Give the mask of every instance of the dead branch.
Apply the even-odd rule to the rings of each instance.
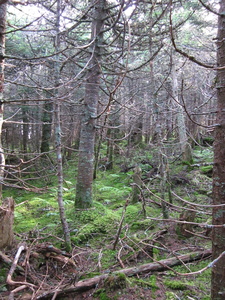
[[[121,252],[123,249],[123,245],[118,252],[117,258],[122,268],[126,268],[125,267],[120,257],[121,257]]]
[[[119,226],[117,232],[115,240],[113,244],[113,250],[117,249],[116,248],[117,243],[118,243],[122,228],[123,222],[125,217],[126,209],[129,203],[129,199],[127,199],[125,204],[123,210]]]
[[[36,252],[34,252],[35,255],[39,255],[37,254],[40,253],[46,257],[48,258],[52,258],[66,265],[68,264],[73,266],[76,267],[76,264],[74,260],[72,259],[70,254],[55,247],[52,244],[48,243],[41,243],[43,244],[38,244],[36,247]]]
[[[131,268],[123,269],[114,272],[114,274],[122,273],[129,277],[134,276],[140,274],[151,272],[163,271],[168,269],[168,267],[172,267],[178,265],[182,263],[187,263],[195,261],[209,257],[211,254],[211,250],[200,251],[193,252],[175,257],[169,258],[156,262],[140,265],[142,266],[136,266]],[[37,300],[40,300],[52,298],[57,291],[57,296],[67,295],[71,293],[78,293],[89,290],[89,289],[93,288],[102,281],[106,279],[110,274],[102,274],[104,275],[97,276],[90,279],[83,280],[79,281],[74,285],[68,286],[62,286],[52,291],[44,293],[41,295],[37,296]]]
[[[10,292],[8,300],[14,300],[14,294],[28,287],[26,286],[28,285],[22,285],[16,288]]]
[[[71,254],[68,253],[59,249],[59,248],[54,247],[51,243],[49,243],[45,242],[47,243],[38,244],[36,247],[36,252],[44,254],[49,253],[54,253],[59,255],[68,256],[66,257],[71,257]]]
[[[21,254],[25,249],[26,251],[26,245],[27,244],[23,243],[19,245],[17,252],[12,265],[7,276],[6,283],[10,285],[27,285],[25,286],[32,288],[36,286],[32,284],[27,282],[17,282],[12,280],[12,277],[15,270],[17,266],[18,261]]]

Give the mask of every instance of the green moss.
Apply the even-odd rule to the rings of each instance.
[[[165,280],[164,283],[168,288],[175,290],[184,290],[188,288],[187,284],[183,283],[182,281],[174,280]]]
[[[110,204],[115,204],[115,202],[120,201],[128,197],[132,190],[132,187],[129,186],[129,182],[130,178],[129,178],[128,174],[107,172],[108,173],[105,173],[99,174],[94,184],[94,189],[95,199],[97,199],[104,202],[106,201]]]
[[[0,285],[0,292],[6,292],[8,290],[6,284],[2,284],[4,285]],[[1,282],[5,281],[4,277],[3,280],[0,276],[0,282]],[[1,281],[2,280],[4,281]]]
[[[127,287],[127,281],[126,276],[122,273],[113,273],[107,277],[104,282],[104,286],[106,290],[113,291],[117,290],[118,289],[123,289]]]
[[[101,263],[103,268],[106,269],[110,268],[111,265],[115,263],[116,259],[117,252],[116,250],[106,249],[102,252],[102,254]]]
[[[213,165],[208,165],[210,166],[204,166],[200,167],[201,172],[204,174],[208,174],[212,173],[213,167]]]
[[[0,272],[0,276],[1,278],[4,277],[2,278],[6,277],[6,276],[8,272],[8,268],[6,266],[5,269],[3,264],[1,264]],[[4,282],[2,281],[0,280],[0,282]]]
[[[177,298],[177,296],[172,292],[168,292],[167,290],[166,295],[166,300],[176,300]]]
[[[108,297],[106,293],[105,289],[101,288],[94,292],[93,296],[94,298],[98,298],[100,300],[108,300],[112,299]]]
[[[136,278],[132,280],[132,284],[133,283],[138,286],[143,287],[151,288],[154,291],[158,289],[157,282],[157,277],[155,275],[151,275],[148,279],[136,279]]]
[[[145,229],[153,230],[155,228],[155,224],[148,219],[144,220],[138,220],[132,223],[134,224],[131,225],[131,229],[134,230],[147,230]]]
[[[85,242],[90,239],[94,237],[97,242],[98,236],[111,233],[115,231],[116,232],[117,227],[114,225],[117,225],[120,219],[120,213],[111,211],[110,209],[104,207],[104,205],[95,202],[95,208],[93,209],[82,211],[76,211],[76,218],[72,225],[75,229],[74,234],[71,235],[72,241],[75,243]],[[70,219],[73,217],[69,215]]]
[[[197,295],[199,299],[203,299],[208,300],[210,299],[209,295],[210,291],[211,279],[211,269],[207,269],[207,270],[199,274],[193,278],[194,277],[188,278],[189,277],[183,278],[184,281],[179,280],[178,282],[179,290],[182,291],[182,299],[188,299],[190,298],[185,298],[185,294],[187,296],[195,297]],[[190,272],[194,272],[199,270],[202,269],[208,265],[209,261],[210,260],[205,260],[200,262],[188,264],[188,268],[190,269]],[[176,278],[173,279],[175,280],[171,280],[171,278],[174,274],[173,272],[169,271],[167,273],[168,279],[166,279],[164,283],[167,287],[169,284],[169,288],[173,289]],[[180,266],[176,266],[172,269],[180,273],[186,273],[187,271],[186,267],[181,265]],[[184,287],[187,286],[185,287],[187,288],[182,290],[182,283],[183,283]],[[190,286],[194,287],[194,289],[189,289]],[[171,281],[173,281],[173,282],[171,286]],[[166,282],[169,283],[167,286]],[[181,290],[180,287],[180,282],[181,284]],[[176,283],[175,286],[176,288]]]

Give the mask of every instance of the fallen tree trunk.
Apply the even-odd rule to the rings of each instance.
[[[171,258],[166,259],[159,261],[129,268],[119,270],[112,273],[111,274],[115,274],[122,273],[128,276],[132,276],[148,272],[164,271],[172,267],[183,263],[187,263],[195,261],[209,257],[212,253],[211,250],[206,250],[199,252],[199,251],[186,254]],[[92,278],[79,281],[73,286],[62,286],[57,288],[52,291],[44,293],[36,298],[38,300],[48,299],[54,297],[67,295],[71,293],[78,293],[89,290],[89,289],[93,288],[102,281],[106,279],[110,275],[108,274],[104,274]]]

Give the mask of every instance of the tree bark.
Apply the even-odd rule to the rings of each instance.
[[[43,122],[42,126],[42,130],[41,147],[40,149],[42,154],[43,153],[49,152],[50,148],[50,143],[52,127],[52,118],[53,104],[51,100],[51,94],[50,96],[47,92],[45,96],[50,98],[46,101],[45,102],[43,107],[42,122]]]
[[[14,200],[11,198],[7,198],[3,201],[3,205],[0,208],[0,249],[2,249],[7,247],[8,248],[12,247],[14,240],[13,232],[14,214]]]
[[[187,161],[188,162],[192,161],[192,156],[191,147],[189,143],[188,144],[188,139],[186,129],[185,118],[185,114],[184,109],[180,100],[178,89],[178,73],[176,69],[176,65],[173,63],[172,67],[172,71],[173,91],[173,97],[176,102],[177,106],[177,123],[179,140],[180,144],[180,148],[182,153],[182,157],[183,161]]]
[[[182,264],[183,263],[187,263],[201,259],[208,258],[211,254],[211,250],[207,250],[202,252],[194,252],[176,257],[165,259],[160,261],[142,265],[141,266],[137,266],[130,268],[119,270],[111,274],[106,274],[94,277],[89,279],[78,281],[75,286],[67,287],[61,287],[54,291],[45,293],[37,297],[37,300],[40,300],[52,298],[56,294],[57,296],[61,296],[66,295],[72,293],[77,293],[82,292],[88,290],[97,286],[100,282],[113,274],[117,274],[122,273],[129,277],[144,273],[160,271],[166,270],[171,267]]]
[[[4,102],[4,66],[5,46],[5,33],[6,21],[7,3],[1,4],[4,2],[1,2],[0,5],[0,200],[2,200],[2,187],[4,180],[4,172],[5,158],[2,143],[2,128],[3,122]]]
[[[225,69],[217,70],[217,119],[215,131],[214,154],[213,186],[213,205],[225,204],[225,128]],[[225,208],[221,207],[213,208],[213,225],[221,225],[221,227],[213,228],[212,233],[212,251],[213,259],[217,258],[225,249]],[[225,299],[225,255],[212,267],[212,275],[211,298],[213,300],[220,300]],[[225,36],[225,17],[224,13],[225,9],[225,0],[221,0],[218,21],[217,48],[217,61],[218,67],[225,67],[225,42],[224,44]]]
[[[70,234],[69,227],[66,217],[64,204],[63,197],[63,172],[62,149],[62,142],[61,137],[62,133],[61,128],[61,105],[59,99],[57,99],[59,92],[60,66],[59,54],[55,55],[55,66],[54,70],[55,80],[55,89],[56,87],[55,94],[56,98],[55,103],[55,108],[54,112],[55,118],[55,143],[56,147],[57,165],[58,188],[57,195],[57,199],[58,203],[61,222],[65,241],[65,246],[67,251],[70,251],[72,247],[71,244]],[[60,48],[60,36],[59,38],[60,31],[60,27],[61,5],[61,0],[57,0],[57,6],[56,17],[55,30],[56,34],[55,41],[55,50],[57,54]]]
[[[94,38],[93,48],[90,54],[91,56],[89,66],[87,73],[84,104],[80,135],[79,154],[78,172],[76,190],[75,207],[81,209],[91,208],[92,204],[92,185],[93,181],[94,159],[95,132],[95,128],[98,102],[101,70],[99,65],[101,57],[100,49],[102,42],[102,29],[104,22],[104,14],[105,0],[100,0],[98,1],[93,1],[93,7],[92,36],[92,41]]]

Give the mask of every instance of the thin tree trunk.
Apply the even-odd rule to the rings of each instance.
[[[43,108],[42,121],[43,122],[42,127],[41,150],[40,148],[42,154],[43,153],[49,152],[50,148],[50,144],[52,125],[52,116],[53,104],[50,98],[52,97],[49,97],[49,99],[45,101]],[[49,96],[49,94],[45,95],[48,96]]]
[[[164,219],[168,219],[169,218],[169,214],[167,206],[165,202],[166,198],[165,196],[167,187],[167,170],[166,172],[167,164],[167,158],[165,154],[161,150],[159,154],[160,167],[159,170],[161,179],[160,182],[160,187],[161,197],[162,199],[161,204],[163,216]],[[162,148],[162,145],[161,146]]]
[[[177,104],[177,123],[179,140],[180,144],[180,148],[182,153],[182,157],[183,161],[188,161],[189,163],[192,159],[192,155],[190,146],[188,142],[187,131],[186,133],[185,114],[184,109],[181,103],[180,104],[180,99],[178,91],[178,74],[176,68],[176,66],[173,62],[172,70],[173,90],[173,97]]]
[[[61,123],[60,104],[58,99],[56,97],[55,110],[55,136],[56,150],[57,160],[58,192],[58,197],[57,197],[60,215],[61,222],[62,224],[65,242],[66,250],[69,251],[71,250],[71,242],[69,228],[66,218],[64,205],[63,198],[63,167],[62,156],[61,127]],[[57,0],[56,25],[56,36],[55,47],[56,52],[59,52],[60,45],[59,36],[60,21],[61,9],[61,0]],[[58,94],[59,80],[60,74],[59,55],[56,55],[55,60],[55,88],[56,86],[55,96],[59,95]]]
[[[5,31],[6,21],[7,3],[3,3],[5,4],[0,4],[0,202],[2,199],[2,188],[4,180],[4,172],[5,158],[2,143],[2,129],[3,121],[4,101],[4,65],[5,45]]]
[[[24,153],[27,153],[27,149],[28,135],[29,128],[27,122],[28,124],[28,106],[27,108],[26,103],[23,104],[26,104],[22,106],[22,117],[23,123],[22,127],[23,133],[23,140],[22,149]]]
[[[213,188],[213,205],[225,204],[225,133],[225,69],[217,71],[217,96],[218,100],[217,109],[217,125],[215,129],[214,156]],[[221,225],[221,227],[213,228],[212,233],[212,243],[213,259],[217,258],[225,249],[225,208],[218,207],[213,209],[213,225]],[[211,300],[220,300],[225,299],[225,255],[212,267],[212,277]],[[225,9],[225,0],[221,0],[218,21],[217,48],[217,63],[219,67],[225,67],[225,42],[224,44],[225,36],[225,17],[224,13]]]
[[[94,11],[92,25],[92,37],[95,41],[93,45],[89,66],[87,73],[84,104],[80,135],[79,154],[78,172],[76,190],[75,207],[81,209],[91,208],[93,202],[92,195],[93,172],[94,168],[94,156],[95,134],[95,127],[99,94],[100,76],[101,72],[99,64],[101,59],[100,46],[102,43],[102,35],[101,33],[103,25],[105,0],[101,0],[97,1],[93,1],[94,5]]]

